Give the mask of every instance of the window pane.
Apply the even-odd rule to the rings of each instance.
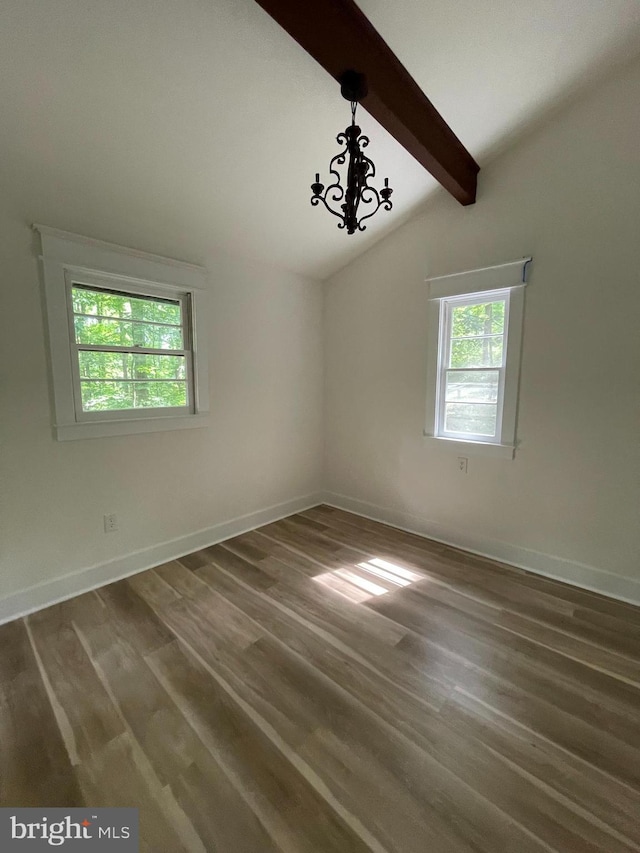
[[[480,304],[456,306],[452,310],[452,337],[458,337],[498,334],[502,334],[504,329],[505,299]]]
[[[503,348],[503,336],[473,338],[456,340],[451,340],[450,362],[448,367],[459,368],[484,367],[497,367],[502,366]]]
[[[74,316],[76,342],[83,344],[114,346],[141,346],[158,349],[183,349],[183,339],[181,327],[169,327],[152,325],[120,319],[101,319],[90,317]]]
[[[111,293],[107,291],[87,289],[83,287],[73,286],[72,291],[73,309],[75,313],[100,315],[109,317],[159,322],[180,325],[181,321],[181,306],[179,302],[174,300],[163,300],[150,297],[142,297],[138,298],[130,295]]]
[[[496,427],[497,405],[488,404],[445,403],[445,420],[444,427],[445,431],[465,434],[475,434],[490,437],[494,437],[496,433]]]
[[[156,379],[173,379],[184,380],[186,376],[185,360],[184,356],[94,351],[79,351],[80,376],[84,379]]]
[[[496,402],[498,394],[499,372],[495,371],[448,371],[446,375],[445,400],[449,402]]]
[[[178,407],[187,405],[187,387],[186,382],[157,382],[103,381],[83,380],[81,384],[82,390],[82,405],[84,411],[104,411],[128,409]]]

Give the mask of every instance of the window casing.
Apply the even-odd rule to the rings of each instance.
[[[202,268],[39,226],[43,246],[42,262],[46,301],[55,410],[54,429],[59,440],[154,431],[207,425],[208,383],[204,321],[206,272]]]
[[[516,444],[516,419],[526,272],[530,258],[518,262],[428,280],[431,288],[429,305],[427,415],[424,436],[461,451],[480,452],[512,458]]]

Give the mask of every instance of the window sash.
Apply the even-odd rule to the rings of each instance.
[[[134,319],[129,317],[120,317],[109,315],[92,314],[83,312],[73,311],[74,317],[84,317],[92,319],[105,320],[119,322],[126,322],[135,324],[161,326],[171,328],[181,328],[181,324],[161,322],[159,321]],[[96,290],[98,288],[93,287],[92,290]]]
[[[130,296],[135,298],[176,303],[180,303],[182,324],[163,324],[150,321],[138,321],[143,325],[163,325],[181,329],[184,349],[162,349],[139,346],[97,345],[76,343],[74,316],[78,316],[73,308],[73,286],[84,287],[91,290],[115,293],[113,289],[95,284],[85,284],[75,276],[67,281],[66,294],[74,405],[76,422],[84,422],[110,420],[129,420],[133,418],[154,418],[192,414],[196,411],[195,402],[192,315],[190,293],[178,294],[169,300],[162,293],[155,293],[151,287],[142,291],[136,288],[129,291],[119,289],[118,294]],[[187,406],[135,408],[89,411],[84,410],[82,400],[82,383],[88,381],[80,376],[79,351],[92,351],[118,353],[147,354],[161,356],[181,356],[185,358],[186,380],[172,380],[186,382]],[[114,382],[136,381],[115,378]],[[146,382],[161,381],[146,378]],[[96,378],[90,381],[102,381]]]
[[[499,373],[499,368],[481,369],[445,368],[444,373],[443,391],[445,403],[463,403],[477,405],[496,405],[497,401],[497,386],[496,389],[496,400],[492,400],[472,399],[468,400],[460,399],[447,399],[447,391],[451,375],[462,373],[466,374],[471,373]],[[498,376],[498,385],[499,383],[499,375]]]
[[[508,340],[510,289],[489,292],[477,293],[455,297],[445,297],[441,299],[438,341],[438,352],[436,394],[435,436],[439,437],[496,444],[501,444]],[[496,435],[490,436],[479,433],[461,432],[445,429],[446,399],[446,378],[449,371],[486,371],[491,370],[498,372],[498,386],[497,401],[493,403],[477,403],[481,405],[496,406]],[[503,334],[472,336],[463,338],[451,336],[453,308],[465,306],[482,305],[504,299],[505,307]],[[450,357],[452,340],[466,339],[472,340],[480,337],[503,338],[502,362],[500,366],[489,365],[481,367],[453,368],[448,366]]]
[[[108,352],[134,354],[143,354],[167,356],[185,356],[189,354],[190,349],[167,349],[151,348],[135,345],[128,346],[112,345],[102,345],[80,344],[73,342],[78,351],[85,351]]]

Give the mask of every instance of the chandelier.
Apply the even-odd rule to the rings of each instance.
[[[325,188],[320,181],[320,174],[316,173],[314,182],[311,186],[312,193],[311,204],[316,207],[321,201],[329,212],[339,219],[338,229],[346,229],[348,234],[353,234],[356,230],[363,231],[367,228],[362,223],[373,216],[381,206],[388,211],[393,207],[390,197],[393,191],[389,186],[389,179],[385,178],[383,188],[378,191],[367,182],[376,175],[375,164],[361,151],[369,145],[369,138],[361,134],[361,130],[354,120],[358,103],[367,93],[366,78],[360,73],[350,70],[343,73],[339,79],[342,96],[351,102],[351,125],[336,137],[338,143],[345,148],[330,160],[329,171],[334,180]],[[337,168],[347,162],[348,157],[346,188],[341,184],[341,175]],[[365,215],[358,216],[360,204]],[[328,202],[336,202],[335,207]]]

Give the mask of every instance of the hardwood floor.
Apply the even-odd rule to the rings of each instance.
[[[144,850],[237,853],[384,851],[403,853],[597,853],[640,851],[640,609],[461,552],[336,509],[317,507],[0,627],[0,806],[138,806]]]

